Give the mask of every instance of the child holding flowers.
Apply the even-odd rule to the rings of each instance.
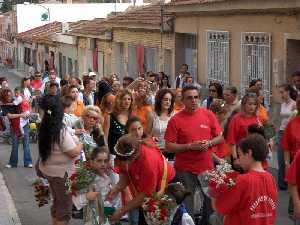
[[[212,200],[215,210],[225,216],[224,225],[238,225],[242,224],[253,225],[272,225],[275,223],[277,200],[277,191],[276,184],[272,175],[263,169],[262,162],[266,159],[268,150],[265,139],[260,134],[251,134],[240,142],[238,152],[237,150],[239,165],[247,172],[244,174],[238,175],[236,179],[235,185],[228,189],[220,195],[217,196]]]
[[[110,158],[109,151],[107,147],[104,146],[95,148],[90,155],[90,161],[89,161],[91,169],[93,169],[96,174],[94,181],[89,185],[88,190],[83,193],[81,190],[76,196],[75,194],[72,198],[74,204],[78,210],[85,207],[84,212],[84,217],[85,225],[104,224],[109,224],[105,214],[105,212],[110,211],[114,211],[115,209],[120,207],[120,198],[119,196],[110,202],[104,200],[109,192],[111,188],[114,183],[111,177],[112,171],[110,171],[109,164]]]

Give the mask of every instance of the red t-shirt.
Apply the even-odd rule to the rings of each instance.
[[[275,181],[271,174],[267,172],[260,172],[252,170],[247,173],[239,175],[236,182],[236,185],[216,199],[215,206],[218,212],[225,215],[224,225],[239,225],[243,224],[248,225],[273,225],[275,221],[276,216],[277,198],[277,190]]]
[[[190,113],[183,110],[179,112],[172,117],[169,122],[165,134],[165,140],[172,143],[182,144],[186,144],[194,142],[194,141],[209,140],[221,134],[222,130],[218,121],[216,117],[212,112],[204,108],[200,108],[195,111],[196,112]],[[176,153],[175,160],[175,167],[177,170],[186,171],[190,172],[194,174],[199,174],[205,171],[213,168],[213,164],[212,160],[211,151],[188,151],[180,153]]]
[[[300,116],[297,116],[290,120],[285,129],[284,132],[282,139],[281,144],[284,150],[289,151],[290,151],[291,157],[292,160],[300,148]]]
[[[242,116],[241,113],[236,113],[238,114],[235,114],[229,123],[229,126],[227,135],[226,140],[228,144],[235,145],[239,144],[240,141],[248,135],[248,129],[249,125],[256,124],[260,123],[259,122],[257,116],[247,117]]]
[[[160,190],[160,187],[163,175],[164,167],[164,162],[163,157],[159,149],[155,147],[149,147],[145,145],[141,145],[140,154],[139,159],[135,160],[130,163],[128,169],[128,173],[125,167],[119,167],[120,173],[127,174],[129,173],[130,180],[133,188],[138,192],[142,192],[147,195],[149,195]],[[167,182],[169,182],[173,179],[175,175],[175,171],[173,167],[167,162],[168,167],[167,174],[168,174],[167,178]]]
[[[285,179],[289,184],[296,185],[297,187],[299,197],[300,195],[300,153],[299,150],[295,157],[293,161],[290,165],[287,172]],[[298,174],[297,172],[298,170]]]
[[[42,86],[42,84],[43,84],[41,80],[32,80],[31,82],[31,86],[33,90],[41,90]]]

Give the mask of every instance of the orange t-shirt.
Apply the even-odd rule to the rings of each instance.
[[[145,105],[139,108],[136,108],[132,113],[132,115],[139,117],[141,120],[143,128],[146,129],[147,127],[147,121],[148,123],[147,119],[148,113],[152,111],[152,106],[150,105]]]
[[[268,112],[266,108],[264,106],[260,105],[258,108],[258,113],[257,111],[259,120],[262,124],[266,124],[267,123],[269,118],[268,117]]]
[[[82,113],[84,107],[84,103],[81,101],[77,100],[74,105],[74,115],[78,117],[80,117]]]

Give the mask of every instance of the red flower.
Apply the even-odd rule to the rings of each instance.
[[[163,208],[160,210],[160,214],[158,218],[160,220],[164,220],[162,221],[166,220],[168,212],[167,209]]]
[[[156,208],[153,206],[148,206],[150,207],[146,210],[150,213],[151,213],[155,212]]]
[[[150,206],[154,206],[157,205],[157,201],[155,199],[151,198],[150,198],[148,202],[148,203]]]
[[[77,173],[73,173],[70,178],[71,181],[74,181],[78,176],[78,174]]]
[[[75,165],[78,165],[80,163],[80,159],[78,159],[75,161]]]

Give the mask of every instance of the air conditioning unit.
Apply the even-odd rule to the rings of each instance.
[[[62,23],[62,31],[63,35],[64,33],[68,33],[70,29],[69,27],[69,23],[65,22],[66,23]]]

